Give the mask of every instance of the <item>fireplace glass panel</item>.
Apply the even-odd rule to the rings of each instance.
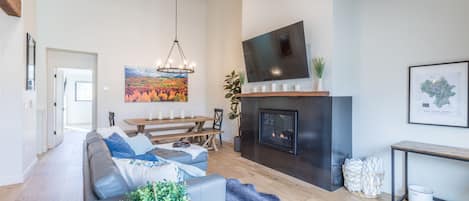
[[[297,111],[262,109],[260,112],[260,117],[259,122],[260,126],[259,139],[260,144],[263,144],[279,150],[291,153],[296,155],[297,135]]]

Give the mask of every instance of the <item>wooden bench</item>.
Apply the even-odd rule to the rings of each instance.
[[[171,134],[159,135],[151,136],[150,139],[152,142],[156,142],[166,140],[177,140],[192,137],[199,137],[208,136],[208,138],[203,142],[203,146],[213,150],[218,151],[218,149],[216,145],[216,135],[221,134],[224,132],[219,130],[213,129],[204,129],[204,130],[197,132],[191,132],[181,133]]]
[[[147,135],[152,132],[168,131],[173,130],[191,130],[196,126],[192,125],[185,125],[181,126],[165,127],[154,128],[151,128],[145,129],[145,134],[147,134]],[[137,135],[137,130],[128,130],[124,131],[129,137],[132,137]]]

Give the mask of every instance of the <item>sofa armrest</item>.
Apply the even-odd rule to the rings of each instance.
[[[187,191],[189,195],[191,201],[224,201],[226,193],[226,182],[225,178],[219,175],[214,174],[209,176],[193,178],[186,181],[187,187]]]

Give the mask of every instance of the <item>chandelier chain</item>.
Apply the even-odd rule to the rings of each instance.
[[[175,0],[176,4],[175,2],[175,41],[179,40],[178,39],[178,0]]]

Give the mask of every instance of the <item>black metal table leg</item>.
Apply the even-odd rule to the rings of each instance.
[[[404,178],[404,189],[405,195],[402,197],[406,199],[408,198],[408,153],[406,150],[404,153],[404,172],[405,170],[404,175],[405,175]]]
[[[391,201],[395,201],[395,172],[394,165],[395,161],[394,154],[395,150],[393,148],[391,151],[391,166],[392,164],[391,171],[391,184],[392,182],[391,197],[392,195]]]

